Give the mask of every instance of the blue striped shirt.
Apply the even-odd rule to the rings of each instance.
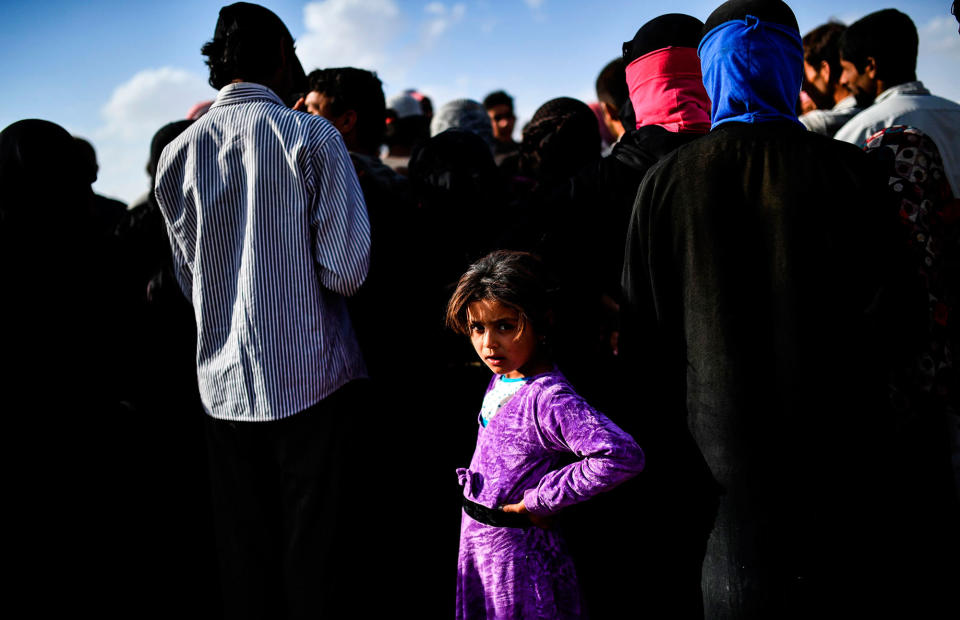
[[[209,111],[164,149],[157,170],[156,197],[168,228],[177,280],[193,305],[198,328],[197,361],[200,392],[207,413],[214,418],[241,421],[266,421],[284,418],[312,406],[351,380],[367,375],[344,301],[360,287],[368,272],[370,237],[368,216],[354,169],[339,132],[323,118],[291,110],[267,87],[243,81],[223,87]]]

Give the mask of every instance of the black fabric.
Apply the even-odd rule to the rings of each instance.
[[[672,13],[659,16],[649,21],[638,30],[632,40],[623,44],[623,57],[628,64],[637,58],[656,50],[668,47],[680,47],[697,48],[702,36],[704,24],[698,19],[689,15]]]
[[[638,188],[647,171],[663,157],[675,149],[697,138],[700,134],[670,132],[657,125],[650,125],[624,134],[607,157],[600,160],[595,168],[587,168],[572,179],[574,193],[585,194],[596,193],[596,205],[601,206],[590,214],[599,220],[598,230],[602,236],[597,248],[602,254],[602,277],[604,292],[619,303],[625,235]]]
[[[218,90],[234,79],[240,78],[264,84],[274,80],[276,71],[285,63],[287,71],[279,84],[272,84],[278,95],[290,106],[309,89],[307,77],[294,49],[294,40],[285,25],[276,14],[264,7],[253,3],[239,2],[220,8],[213,39],[203,47],[202,52],[207,57],[210,70],[209,85]]]
[[[524,515],[512,513],[506,513],[501,510],[495,510],[473,502],[464,497],[462,504],[465,513],[471,518],[481,523],[494,527],[527,528],[532,526],[530,519]]]
[[[150,157],[148,167],[152,174],[156,170],[160,157],[165,146],[178,136],[188,127],[193,123],[193,120],[186,119],[172,122],[165,125],[156,132],[151,140],[150,149]]]
[[[429,321],[424,335],[429,337],[433,348],[447,365],[460,366],[476,361],[476,355],[469,346],[464,346],[464,337],[444,328],[443,319],[446,304],[458,279],[472,263],[493,250],[510,245],[504,238],[512,225],[513,213],[496,227],[478,226],[478,214],[508,203],[505,185],[496,167],[489,148],[484,140],[471,132],[459,130],[446,130],[416,147],[410,159],[409,177],[416,210],[411,221],[413,229],[425,239],[429,239],[429,245],[417,245],[405,251],[417,253],[417,282],[421,289],[423,307],[430,311],[420,319]]]
[[[279,421],[237,423],[207,418],[207,431],[225,618],[287,618],[346,617],[354,610],[366,579],[361,569],[369,569],[374,536],[363,533],[366,521],[356,508],[365,486],[363,472],[350,456],[351,440],[361,429],[355,410],[364,410],[366,382],[353,382],[306,410]],[[377,609],[375,601],[364,609]]]
[[[754,16],[763,21],[771,22],[799,30],[795,15],[788,5],[779,0],[729,0],[712,12],[706,21],[703,30],[704,35],[717,26],[730,21],[742,19],[748,15]]]
[[[84,207],[88,186],[70,136],[63,128],[44,120],[18,121],[0,133],[0,347],[0,408],[4,412],[3,459],[7,536],[4,551],[6,560],[17,569],[8,580],[9,603],[16,608],[27,606],[53,616],[68,615],[78,609],[97,608],[99,617],[130,617],[135,602],[155,598],[159,582],[149,530],[149,500],[141,483],[142,464],[139,453],[149,438],[141,421],[120,403],[117,367],[125,362],[117,353],[114,320],[116,283],[111,274],[116,260],[102,239],[90,238],[91,223]]]
[[[903,354],[904,328],[922,313],[922,296],[899,271],[900,234],[883,178],[858,149],[786,124],[767,123],[763,127],[732,123],[671,153],[649,172],[640,188],[630,225],[624,270],[625,310],[620,350],[630,361],[642,430],[638,435],[652,469],[659,460],[671,465],[660,477],[660,488],[683,501],[665,501],[657,526],[659,540],[697,540],[705,523],[708,533],[700,583],[707,618],[802,618],[827,610],[856,617],[912,598],[897,590],[900,575],[917,567],[902,564],[898,519],[904,515],[897,486],[884,473],[882,454],[896,453],[884,382],[891,360]],[[675,551],[652,543],[650,562],[665,561],[655,578],[667,593],[688,588],[697,558],[674,559]],[[680,449],[692,441],[698,450]]]

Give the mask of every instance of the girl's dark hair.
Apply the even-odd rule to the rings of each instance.
[[[551,332],[553,299],[556,288],[555,283],[542,261],[535,255],[524,252],[498,250],[473,263],[461,277],[447,306],[446,325],[457,332],[465,335],[469,334],[468,308],[471,303],[487,300],[497,301],[517,311],[519,316],[517,336],[521,335],[528,324],[538,336],[544,336]]]

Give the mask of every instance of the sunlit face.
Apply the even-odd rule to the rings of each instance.
[[[877,81],[872,77],[873,73],[868,66],[862,74],[853,63],[841,58],[842,73],[840,79],[840,83],[848,89],[851,93],[859,98],[866,98],[872,100],[876,95]]]
[[[537,344],[536,336],[528,323],[521,334],[518,329],[519,315],[517,311],[497,301],[491,299],[469,303],[467,314],[470,338],[476,352],[484,362],[494,373],[511,378],[518,378],[535,374],[534,370]]]
[[[516,121],[516,117],[508,104],[499,104],[492,107],[487,111],[490,118],[493,132],[495,139],[499,141],[506,142],[512,141],[512,136]]]

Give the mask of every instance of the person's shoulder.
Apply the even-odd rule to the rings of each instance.
[[[932,107],[943,110],[956,112],[960,113],[960,103],[950,99],[932,94],[928,96]]]
[[[324,117],[289,108],[283,105],[271,103],[269,109],[271,115],[285,126],[311,135],[317,138],[326,139],[339,135],[338,130]]]
[[[540,406],[543,407],[559,400],[566,400],[573,398],[582,400],[566,377],[558,369],[534,376],[528,382],[527,389],[534,393]]]

